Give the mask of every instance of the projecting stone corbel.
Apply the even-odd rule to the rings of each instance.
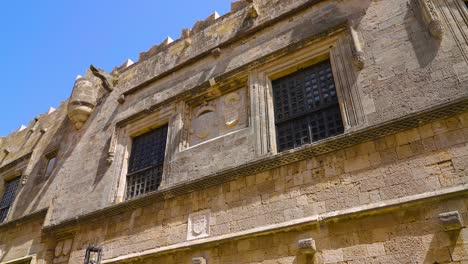
[[[363,50],[362,45],[359,38],[358,33],[355,28],[351,25],[349,28],[351,36],[352,42],[352,50],[353,62],[356,67],[361,70],[364,67],[365,63],[365,56]]]
[[[309,239],[302,239],[298,241],[298,243],[299,253],[305,255],[313,255],[315,254],[317,250],[316,247],[315,240],[311,238],[307,238]]]
[[[445,231],[459,230],[460,229],[464,227],[463,219],[462,218],[458,211],[454,211],[450,212],[439,214],[439,219],[443,226]]]
[[[205,258],[203,257],[195,257],[197,258],[192,258],[192,264],[207,264],[207,262]]]
[[[436,38],[440,39],[442,38],[444,34],[444,30],[440,17],[432,0],[418,0],[424,22],[426,23],[432,36],[436,37]]]

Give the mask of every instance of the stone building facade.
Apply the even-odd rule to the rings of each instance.
[[[168,39],[141,54],[138,63],[128,62],[109,73],[91,66],[85,75],[77,78],[70,97],[55,110],[38,116],[26,126],[0,140],[0,263],[207,263],[211,264],[412,263],[468,263],[468,16],[466,1],[457,0],[241,0],[232,3],[230,12],[220,17],[216,13],[183,31],[179,40]]]

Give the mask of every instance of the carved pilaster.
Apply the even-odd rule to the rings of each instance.
[[[432,36],[433,36],[440,39],[444,34],[444,30],[440,17],[432,0],[418,0],[421,10],[424,22],[426,23]]]

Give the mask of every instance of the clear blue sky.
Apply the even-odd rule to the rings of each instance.
[[[120,65],[128,58],[137,61],[139,52],[148,50],[152,45],[160,43],[165,37],[170,36],[174,39],[179,38],[181,29],[185,27],[191,28],[195,21],[206,18],[215,10],[221,15],[229,11],[231,0],[174,0],[170,1],[154,0],[82,0],[78,1],[64,0],[11,0],[0,3],[1,14],[0,19],[0,136],[5,136],[31,120],[37,115],[46,112],[50,106],[55,107],[70,95],[76,75],[83,75],[91,63],[108,71]]]

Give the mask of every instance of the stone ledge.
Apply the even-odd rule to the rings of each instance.
[[[48,208],[46,208],[26,215],[19,218],[13,219],[6,222],[1,223],[0,226],[0,230],[8,228],[11,228],[12,226],[16,226],[24,224],[39,218],[45,218],[46,214],[47,214]]]
[[[66,220],[53,225],[45,226],[42,231],[46,234],[52,233],[62,229],[71,228],[75,225],[84,222],[93,221],[120,214],[124,212],[149,205],[157,201],[161,201],[200,189],[218,185],[235,178],[250,175],[307,159],[312,157],[348,147],[361,143],[422,125],[437,119],[450,116],[468,111],[468,96],[459,100],[440,105],[418,113],[377,125],[364,128],[327,139],[295,149],[287,151],[271,156],[261,158],[235,168],[228,169],[194,180],[183,183],[164,189],[130,200]]]
[[[175,251],[187,249],[197,246],[215,243],[220,243],[227,240],[240,239],[251,236],[258,236],[288,230],[295,229],[310,225],[314,225],[325,222],[334,221],[338,219],[349,217],[361,217],[389,211],[406,207],[414,206],[416,204],[447,198],[460,195],[466,195],[468,190],[468,184],[458,186],[439,190],[431,192],[384,201],[333,212],[325,213],[297,219],[277,224],[270,225],[224,235],[180,243],[173,245],[158,248],[144,251],[139,253],[134,253],[102,261],[103,264],[108,263],[114,263],[122,261],[127,261],[131,259],[148,257],[161,254],[165,254],[171,251]]]

